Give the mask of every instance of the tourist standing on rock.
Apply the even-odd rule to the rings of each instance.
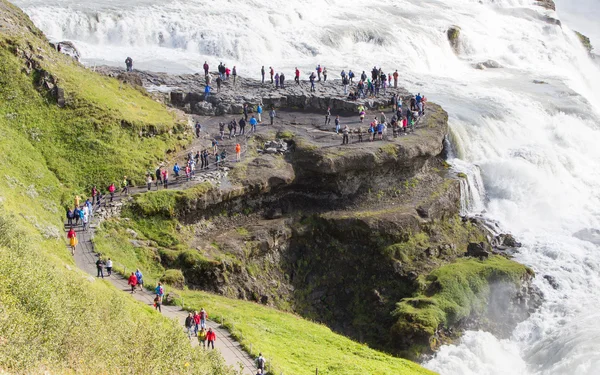
[[[360,118],[360,122],[363,123],[364,121],[365,116],[366,112],[365,111],[365,107],[363,105],[359,105],[358,108]]]
[[[208,101],[209,96],[211,91],[211,86],[207,85],[206,85],[204,90],[205,96],[204,100],[207,101]]]
[[[346,70],[342,70],[340,74],[342,80],[347,77],[345,76],[347,75],[345,71]]]
[[[257,107],[256,112],[257,112],[258,122],[261,123],[262,121],[262,115],[263,109],[260,103],[256,105],[258,106]]]
[[[230,121],[227,126],[228,126],[229,134],[229,139],[231,139],[232,138],[233,128],[232,122]]]
[[[296,85],[300,85],[300,72],[298,68],[296,66],[295,71],[295,82],[298,84]]]
[[[205,85],[206,85],[210,86],[212,82],[212,78],[210,74],[207,74],[205,77]],[[217,76],[217,78],[220,78],[220,76]]]
[[[322,72],[323,74],[324,82],[326,82],[327,78],[327,71],[326,67],[324,67]]]
[[[395,70],[394,74],[393,72],[394,88],[397,88],[398,78],[399,77],[398,70]]]
[[[116,188],[114,183],[111,183],[108,188],[108,190],[110,194],[110,201],[113,202],[114,196],[114,195]]]
[[[231,74],[231,70],[229,68],[225,68],[225,74],[226,78],[224,79],[228,80]],[[235,85],[235,82],[234,83]]]
[[[274,69],[271,67],[269,67],[270,73],[271,84],[273,84],[274,80]]]
[[[168,187],[168,172],[165,168],[162,172],[162,178],[163,186],[166,190]]]
[[[212,142],[213,154],[214,155],[216,155],[218,152],[218,142],[215,138]]]
[[[335,121],[335,130],[336,134],[339,134],[340,128],[340,122],[339,115],[337,115]]]
[[[420,93],[418,93],[415,99],[416,101],[418,111],[418,115],[421,116],[423,111],[423,108],[422,97]]]
[[[237,121],[234,119],[232,119],[231,122],[233,129],[233,136],[235,137],[237,133]]]
[[[364,83],[367,79],[367,75],[365,71],[363,71],[361,75],[361,79]]]
[[[133,71],[133,62],[131,57],[127,57],[125,61],[126,67],[126,71],[129,72]]]
[[[284,73],[281,73],[280,76],[280,86],[283,90],[284,87],[285,77]]]
[[[348,74],[349,82],[352,83],[353,83],[354,76],[354,72],[353,74],[352,70],[349,70]]]
[[[328,107],[326,112],[325,119],[325,123],[324,125],[326,126],[330,124],[331,112],[331,111],[330,107]]]
[[[217,92],[220,92],[221,85],[222,83],[222,79],[219,77],[218,76],[216,80],[217,86]]]
[[[132,272],[128,279],[128,285],[132,286],[131,287],[131,294],[135,293],[136,289],[137,282],[137,278],[134,272]]]
[[[143,275],[142,273],[138,268],[135,273],[135,275],[137,279],[137,285],[139,286],[140,292],[143,288]]]
[[[207,334],[208,347],[209,349],[212,345],[212,349],[214,349],[214,343],[216,340],[216,333],[211,329],[213,328],[209,328]]]
[[[274,108],[272,108],[269,114],[270,120],[270,124],[272,125],[274,124],[274,120],[276,116],[276,113]]]
[[[186,318],[184,323],[188,337],[191,341],[191,338],[194,333],[194,321],[192,313],[190,312]]]
[[[315,81],[316,77],[314,72],[312,72],[309,77],[309,79],[311,86],[310,91],[313,92],[315,91]]]
[[[233,81],[234,86],[236,82],[237,72],[236,66],[234,66],[232,71]]]
[[[263,373],[265,370],[266,360],[262,355],[262,353],[259,353],[259,355],[256,360],[256,365],[258,370],[262,372],[259,373]]]
[[[275,75],[275,86],[277,90],[279,87],[280,82],[279,77],[279,73],[278,73],[276,74]]]
[[[108,261],[107,259],[106,264],[107,276],[111,276],[112,274],[113,263],[111,259],[112,258],[108,258]]]
[[[342,131],[343,136],[343,140],[342,145],[350,143],[349,142],[349,129],[348,125],[345,125]]]
[[[241,146],[238,142],[235,147],[236,155],[236,160],[238,163],[241,159]]]
[[[243,106],[243,110],[244,118],[247,122],[248,120],[249,108],[247,103],[244,103]]]
[[[202,125],[198,122],[197,121],[195,125],[195,129],[196,137],[198,138],[200,137],[201,129],[202,129]]]
[[[219,132],[220,140],[222,140],[224,139],[225,123],[223,122],[219,122]]]
[[[240,128],[240,130],[239,134],[241,135],[245,135],[245,131],[246,121],[244,118],[241,118],[238,123]]]
[[[344,90],[344,95],[348,95],[348,89],[349,81],[347,77],[345,75],[342,79],[342,82]]]
[[[206,77],[209,73],[209,66],[206,60],[203,66],[205,74]]]
[[[316,71],[318,76],[318,80],[319,82],[321,81],[321,77],[322,69],[319,63],[316,68]]]
[[[197,334],[199,345],[201,345],[203,349],[206,349],[206,346],[207,332],[203,327]]]
[[[264,84],[265,80],[265,69],[263,65],[261,68],[261,83]]]
[[[251,126],[251,127],[250,131],[256,133],[256,129],[257,121],[253,114],[249,122],[249,123]]]
[[[67,238],[69,239],[69,243],[72,253],[73,256],[77,245],[78,241],[77,240],[76,233],[73,227],[71,225],[70,229],[67,234]]]

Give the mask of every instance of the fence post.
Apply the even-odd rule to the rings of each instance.
[[[316,369],[316,375],[318,375],[318,366]]]

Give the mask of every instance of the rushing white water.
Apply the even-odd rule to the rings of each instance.
[[[198,71],[206,59],[214,67],[220,61],[237,66],[240,75],[258,75],[261,64],[291,73],[297,65],[306,73],[318,63],[327,66],[331,74],[342,69],[367,70],[376,65],[399,70],[404,86],[425,93],[449,112],[453,144],[456,151],[455,169],[466,174],[470,196],[464,207],[493,219],[524,243],[517,260],[534,268],[538,275],[535,281],[546,297],[541,309],[515,329],[510,340],[499,340],[485,332],[468,332],[458,345],[444,347],[426,366],[443,374],[600,374],[600,332],[598,304],[600,297],[600,250],[597,245],[576,238],[572,234],[586,228],[600,228],[600,71],[564,21],[562,28],[544,21],[546,15],[556,18],[561,16],[533,5],[534,0],[372,0],[368,2],[356,0],[232,0],[182,1],[134,0],[127,2],[108,0],[66,0],[54,3],[44,0],[21,0],[17,1],[52,40],[73,40],[88,64],[101,62],[123,65],[124,58],[131,55],[137,68],[177,71]],[[461,54],[456,56],[447,42],[446,31],[453,24],[461,26]],[[502,69],[474,70],[471,64],[491,59],[503,65]],[[555,291],[542,276],[553,276],[560,286]],[[548,84],[533,84],[534,79]]]

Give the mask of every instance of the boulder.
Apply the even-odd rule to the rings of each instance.
[[[56,46],[57,50],[62,53],[71,57],[77,61],[79,61],[81,55],[73,43],[69,41],[63,41],[56,44]]]
[[[553,289],[557,290],[559,288],[559,284],[554,276],[548,275],[544,275],[543,278],[551,285]]]
[[[136,86],[141,87],[143,86],[143,82],[141,78],[137,73],[131,72],[125,72],[118,75],[117,78],[120,81],[131,85],[132,86]]]
[[[174,305],[176,300],[180,299],[180,296],[177,294],[173,292],[170,292],[166,294],[163,299],[163,304],[166,305]]]
[[[467,249],[466,256],[471,257],[476,257],[482,259],[486,259],[490,256],[490,252],[486,250],[486,244],[482,242],[480,243],[469,243]]]
[[[537,4],[538,5],[549,10],[554,10],[556,9],[555,4],[553,0],[536,0]]]
[[[460,42],[459,37],[460,39],[461,28],[457,26],[451,26],[447,31],[447,37],[449,41],[451,46],[456,54],[458,54],[460,50]]]
[[[493,60],[486,60],[488,61],[481,62],[473,65],[473,67],[480,70],[484,70],[487,68],[491,69],[495,69],[502,68],[502,65],[501,65],[497,62]]]
[[[589,38],[589,37],[586,36],[577,31],[575,31],[575,33],[578,37],[581,43],[588,52],[589,53],[591,54],[593,47]]]

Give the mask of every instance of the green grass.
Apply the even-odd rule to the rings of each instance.
[[[42,35],[18,8],[0,0],[3,27],[0,32],[0,179],[0,366],[1,372],[31,374],[39,373],[188,374],[231,374],[218,356],[193,349],[178,324],[134,300],[108,283],[94,278],[78,270],[67,248],[63,228],[64,204],[72,202],[73,193],[85,190],[93,183],[105,185],[124,174],[135,175],[162,158],[167,148],[182,140],[168,135],[169,131],[176,132],[178,126],[171,112],[130,87],[118,90],[117,81],[92,74],[63,56],[51,51]],[[25,61],[15,55],[16,50],[35,56],[43,68],[59,78],[59,84],[66,90],[67,106],[61,109],[34,85],[35,75],[24,72]],[[139,131],[148,131],[155,126],[156,138],[139,138]]]
[[[252,343],[252,354],[256,356],[260,351],[272,365],[271,372],[277,374],[312,374],[318,366],[319,374],[334,375],[392,374],[396,375],[411,374],[434,374],[415,363],[379,352],[335,333],[325,326],[305,320],[298,316],[253,303],[229,299],[202,292],[186,291],[180,293],[184,300],[186,308],[193,310],[206,309],[212,319],[220,322],[223,317],[225,324],[247,350]]]
[[[204,182],[185,190],[166,190],[154,191],[136,195],[134,197],[134,202],[132,209],[136,215],[147,217],[156,216],[162,218],[175,218],[180,212],[191,204],[195,204],[197,200],[202,199],[203,196],[213,188],[211,182]]]
[[[508,282],[518,285],[521,279],[532,271],[525,266],[500,256],[494,255],[485,261],[472,258],[463,258],[434,270],[427,277],[421,291],[411,298],[405,299],[398,304],[394,314],[398,317],[398,321],[394,328],[400,335],[418,334],[433,335],[440,324],[447,327],[474,313],[479,314],[485,312],[491,282]]]

